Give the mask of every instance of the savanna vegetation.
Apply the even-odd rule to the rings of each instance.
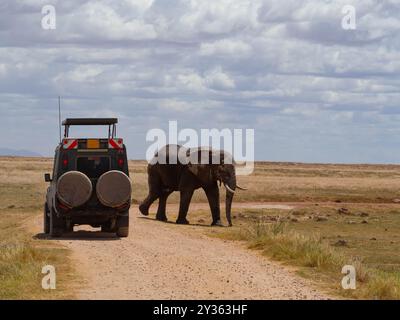
[[[51,170],[51,161],[47,159],[0,158],[0,272],[0,299],[52,299],[69,298],[73,296],[71,286],[75,277],[69,257],[69,252],[63,247],[46,240],[35,241],[35,234],[30,232],[34,217],[42,213],[46,186],[43,180],[43,173]],[[41,284],[42,279],[45,275],[40,272],[45,265],[56,265],[57,283],[57,290],[43,290]]]
[[[299,273],[332,292],[346,298],[400,299],[400,194],[400,165],[357,165],[274,163],[257,163],[253,175],[238,178],[239,184],[250,189],[244,192],[236,192],[234,203],[241,203],[234,210],[234,228],[198,228],[202,232],[227,239],[244,241],[249,247],[283,263],[296,266]],[[45,239],[37,240],[31,226],[34,217],[41,214],[46,188],[42,173],[52,171],[52,160],[35,158],[4,158],[0,159],[0,299],[37,299],[48,298],[52,299],[73,297],[74,273],[68,251],[63,247]],[[130,169],[133,182],[133,204],[137,203],[147,195],[147,174],[145,161],[130,161]],[[57,279],[58,290],[46,291],[41,289],[41,269],[46,263],[63,267]],[[353,264],[357,270],[357,290],[343,290],[340,284],[342,278],[341,269],[344,264]],[[206,222],[211,218],[207,210],[196,210],[194,205],[188,217],[191,223]],[[265,202],[290,205],[293,209],[265,208],[253,204]],[[207,202],[203,192],[196,192],[192,202]],[[177,203],[180,195],[173,193],[168,203]],[[174,211],[167,214],[174,219]]]

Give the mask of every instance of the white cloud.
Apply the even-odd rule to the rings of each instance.
[[[7,73],[7,65],[5,64],[0,64],[0,77],[4,77]]]
[[[240,40],[223,39],[213,42],[202,43],[200,49],[200,54],[206,56],[220,56],[225,57],[226,55],[228,59],[234,59],[239,57],[248,56],[252,51],[251,46],[244,42]]]
[[[242,28],[256,27],[258,24],[257,15],[257,11],[260,6],[260,1],[240,0],[228,0],[212,1],[192,0],[189,3],[187,12],[180,17],[179,22],[184,28],[185,32],[189,31],[193,33],[197,33],[202,32],[212,34],[226,34]]]
[[[177,77],[177,79],[178,85],[185,90],[193,91],[195,92],[199,92],[205,89],[204,85],[204,81],[202,77],[195,72],[189,71],[181,75],[180,73]]]
[[[223,0],[219,1],[203,0],[145,0],[53,1],[57,11],[57,30],[45,31],[40,26],[42,1],[18,1],[4,0],[2,6],[0,25],[0,111],[6,125],[0,130],[4,140],[21,144],[20,149],[30,147],[16,133],[16,126],[31,135],[31,123],[57,118],[54,98],[60,94],[64,97],[65,113],[71,116],[118,115],[126,125],[121,132],[133,135],[132,149],[138,157],[145,147],[144,137],[147,128],[164,125],[168,119],[179,119],[184,127],[255,127],[259,157],[267,158],[273,153],[295,160],[323,157],[356,159],[371,142],[382,143],[388,148],[400,142],[392,132],[398,132],[400,71],[400,36],[398,32],[400,25],[398,1],[352,0],[325,1],[315,0]],[[349,32],[341,28],[341,6],[352,3],[357,9],[357,30]],[[333,154],[331,150],[355,140],[360,135],[352,154],[344,153]],[[32,137],[44,141],[52,135],[46,126],[32,133]],[[321,151],[315,154],[298,150],[299,143],[306,143]],[[400,153],[388,159],[389,152],[382,152],[386,161],[400,160]],[[54,146],[50,141],[43,149],[52,150]],[[372,161],[380,160],[368,153]]]
[[[60,74],[53,80],[56,82],[66,80],[66,81],[77,82],[77,83],[82,82],[92,82],[96,81],[96,77],[101,74],[104,70],[101,66],[91,65],[80,65],[73,69],[74,70],[69,71],[64,74]]]
[[[284,108],[281,112],[282,114],[287,115],[291,115],[291,116],[295,115],[299,115],[309,117],[313,117],[317,115],[320,111],[321,110],[317,107],[310,106],[302,107],[298,105],[296,107],[292,107]]]
[[[208,86],[214,89],[221,90],[227,89],[231,89],[235,88],[235,83],[233,79],[225,72],[223,71],[221,67],[218,67],[206,73],[206,75],[205,80]]]
[[[158,37],[153,25],[145,23],[142,19],[134,17],[131,18],[120,15],[114,10],[112,6],[99,2],[88,2],[78,8],[76,12],[72,12],[64,18],[68,29],[65,31],[70,32],[79,37],[91,37],[98,38],[100,37],[105,40],[136,40],[153,39]]]

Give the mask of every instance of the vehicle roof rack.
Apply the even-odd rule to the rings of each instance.
[[[69,134],[69,130],[70,126],[87,126],[106,125],[109,127],[108,130],[108,137],[111,138],[115,138],[116,134],[116,124],[118,123],[118,119],[116,118],[66,118],[62,123],[63,126],[65,126],[64,134],[64,138],[68,138]]]
[[[118,123],[118,119],[116,118],[66,118],[62,123],[63,126],[86,125],[114,125]]]

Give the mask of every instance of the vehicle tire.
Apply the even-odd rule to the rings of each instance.
[[[117,226],[116,235],[119,237],[128,237],[129,233],[129,215],[127,214],[128,215],[120,216],[117,220]]]
[[[128,237],[129,235],[129,227],[119,227],[117,230],[116,234],[117,236],[122,238],[123,237]]]
[[[72,222],[70,222],[66,221],[65,224],[65,232],[70,233],[74,232],[73,231],[74,226]]]
[[[50,221],[49,212],[47,204],[47,202],[44,206],[44,211],[43,218],[44,216],[43,223],[43,230],[45,234],[49,234],[50,232]]]
[[[114,226],[114,231],[111,226],[111,221],[108,221],[102,224],[101,225],[101,232],[107,233],[116,232]]]
[[[57,182],[57,196],[60,202],[70,208],[76,208],[81,206],[85,204],[90,198],[92,194],[93,188],[91,180],[87,176],[81,172],[75,171],[68,171],[59,178]]]
[[[63,234],[65,226],[65,225],[63,222],[63,220],[57,217],[56,214],[52,208],[50,211],[50,228],[49,232],[51,237],[59,237]]]
[[[131,196],[132,188],[130,179],[124,172],[116,170],[112,170],[105,173],[98,179],[96,187],[96,193],[99,200],[103,205],[108,207],[115,208],[119,207],[125,204],[130,200]]]

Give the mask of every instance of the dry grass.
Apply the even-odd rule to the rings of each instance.
[[[249,188],[250,192],[240,192],[235,197],[235,201],[244,202],[256,202],[260,201],[279,202],[332,202],[336,201],[364,203],[391,203],[393,199],[400,198],[400,166],[392,165],[332,165],[258,162],[255,166],[255,171],[251,176],[238,176],[238,183],[244,187]],[[145,197],[147,192],[147,174],[145,161],[130,161],[130,168],[135,186],[133,193],[134,201],[139,201]],[[207,201],[202,192],[195,192],[194,201],[200,202]],[[177,195],[173,194],[168,201],[176,203],[179,199]]]
[[[235,210],[235,227],[229,230],[225,229],[216,233],[218,237],[236,240],[243,240],[248,242],[250,248],[260,250],[266,255],[273,258],[298,267],[301,274],[323,284],[324,286],[345,297],[360,299],[400,299],[400,228],[400,211],[396,205],[358,204],[345,205],[346,213],[339,213],[344,205],[332,204],[326,205],[316,204],[291,211],[261,209],[253,209]],[[342,277],[341,270],[346,263],[355,266],[357,277],[357,290],[343,290],[340,285]]]
[[[24,224],[40,213],[43,205],[46,186],[43,180],[43,173],[51,170],[51,161],[44,159],[0,158],[0,191],[0,289],[0,299],[56,299],[69,298],[73,296],[70,284],[73,279],[73,274],[67,250],[48,241],[35,241],[32,234],[24,228]],[[57,278],[57,290],[43,290],[41,286],[42,275],[41,273],[42,267],[49,264],[56,266]]]
[[[400,166],[386,165],[335,165],[272,163],[256,163],[254,175],[239,178],[239,182],[252,190],[251,195],[239,194],[239,201],[259,201],[312,202],[340,201],[344,202],[373,203],[391,202],[395,198],[400,196]]]
[[[73,296],[70,284],[73,279],[73,273],[69,258],[69,252],[62,247],[55,245],[49,241],[37,241],[33,240],[32,235],[24,228],[21,225],[35,216],[40,213],[37,211],[26,211],[21,213],[20,209],[13,209],[11,210],[0,210],[1,217],[0,224],[0,299],[56,299],[69,298]],[[43,290],[41,286],[41,282],[43,275],[41,273],[42,267],[48,265],[52,265],[56,267],[57,281],[57,290]]]
[[[249,188],[250,192],[240,192],[235,197],[235,201],[244,202],[268,201],[273,202],[333,202],[337,201],[363,203],[391,203],[393,199],[400,198],[400,166],[394,165],[333,165],[259,162],[255,166],[255,171],[251,176],[238,176],[238,183],[243,186]],[[15,197],[19,190],[28,191],[28,200],[30,205],[38,207],[42,205],[36,201],[44,193],[46,185],[43,181],[43,172],[52,172],[52,158],[14,158],[6,157],[0,159],[0,188],[5,191],[0,195],[0,206],[17,205]],[[129,161],[131,177],[134,183],[133,194],[133,202],[137,203],[144,199],[147,194],[147,165],[145,161]],[[194,202],[202,202],[207,200],[202,192],[196,192],[193,199]],[[175,193],[169,198],[169,202],[174,203],[178,202],[179,196]]]

